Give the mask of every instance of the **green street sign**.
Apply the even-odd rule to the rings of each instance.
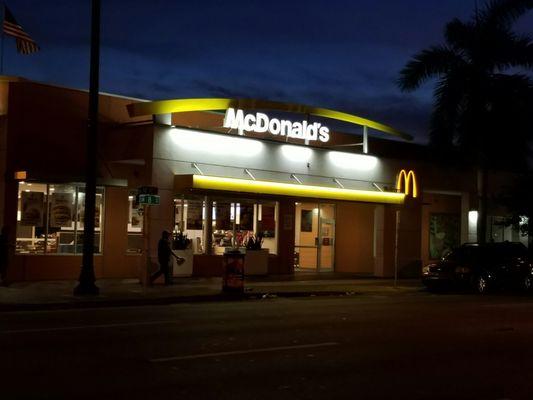
[[[139,202],[140,204],[151,205],[159,205],[160,203],[160,196],[156,195],[144,194],[140,194],[139,197]]]

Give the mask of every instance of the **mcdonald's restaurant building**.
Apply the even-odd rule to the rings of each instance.
[[[424,146],[411,143],[409,135],[382,124],[345,113],[306,106],[256,100],[214,99],[185,99],[151,102],[101,93],[95,252],[96,278],[138,278],[155,265],[157,242],[163,230],[186,233],[189,243],[177,249],[188,261],[174,268],[175,276],[220,276],[224,251],[230,247],[244,248],[251,238],[262,237],[262,249],[246,251],[245,271],[248,275],[336,272],[382,277],[419,275],[422,264],[440,257],[445,250],[465,242],[475,241],[477,202],[474,171],[433,163],[431,152]],[[88,104],[88,92],[47,85],[11,77],[0,79],[1,167],[5,179],[1,182],[0,223],[8,228],[10,244],[8,278],[15,281],[77,279],[80,270],[83,233],[86,116]],[[494,240],[521,240],[516,232],[499,223],[506,211],[493,208],[488,232]],[[491,177],[491,189],[500,186],[505,177]],[[147,189],[151,194],[138,196]]]

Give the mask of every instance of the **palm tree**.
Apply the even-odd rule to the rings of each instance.
[[[487,207],[487,179],[489,167],[506,167],[525,168],[527,157],[529,136],[532,129],[532,94],[533,82],[527,74],[533,67],[533,43],[530,36],[518,34],[512,30],[513,24],[533,7],[533,0],[493,0],[474,12],[472,17],[465,21],[454,19],[445,26],[445,43],[423,50],[414,56],[401,71],[398,83],[401,91],[414,91],[427,81],[436,79],[434,94],[434,105],[430,127],[430,144],[442,154],[457,154],[477,169],[478,205],[478,241],[482,243],[486,241]]]

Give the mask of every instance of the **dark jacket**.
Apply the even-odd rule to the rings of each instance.
[[[158,259],[161,260],[170,260],[170,259],[172,252],[170,246],[169,241],[162,238],[161,238],[158,243]]]
[[[8,248],[9,248],[7,235],[3,234],[0,234],[0,269],[2,269],[7,264],[8,256]]]

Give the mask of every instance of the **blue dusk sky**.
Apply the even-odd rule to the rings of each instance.
[[[431,106],[432,84],[410,95],[401,93],[396,84],[399,71],[414,53],[427,46],[441,42],[444,24],[454,17],[467,18],[474,8],[474,0],[340,0],[282,1],[226,0],[182,1],[160,0],[102,0],[101,91],[151,100],[196,97],[245,97],[294,102],[341,110],[389,124],[416,137],[419,142],[425,142]],[[6,3],[17,20],[41,47],[40,53],[24,56],[16,53],[14,39],[4,38],[4,74],[15,75],[43,82],[77,88],[88,88],[89,64],[90,0],[13,0]],[[519,29],[526,30],[533,20],[529,16],[518,22]]]

